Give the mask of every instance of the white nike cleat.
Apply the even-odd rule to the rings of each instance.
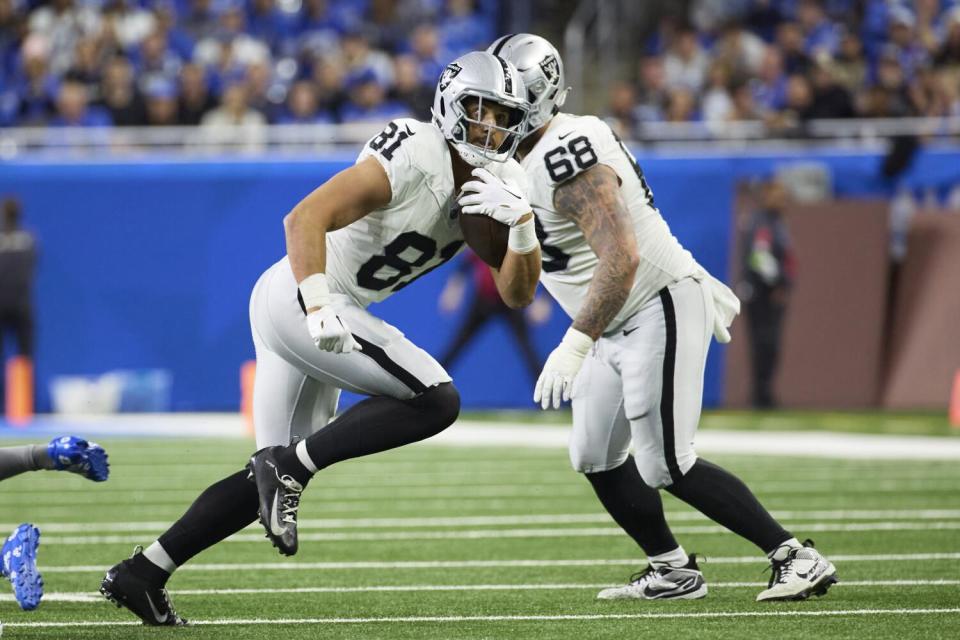
[[[605,589],[598,593],[597,598],[606,600],[623,599],[665,600],[672,599],[697,599],[705,597],[708,591],[705,581],[696,561],[696,554],[690,554],[688,563],[683,567],[664,566],[656,569],[651,566],[632,576],[627,585]]]
[[[756,601],[779,601],[804,600],[812,595],[821,596],[825,595],[830,587],[838,581],[836,567],[815,550],[812,540],[806,540],[802,547],[790,549],[782,560],[771,559],[772,574],[767,589],[758,594]]]

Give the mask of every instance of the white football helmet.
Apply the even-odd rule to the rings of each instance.
[[[524,137],[547,123],[559,110],[563,105],[570,88],[565,86],[565,78],[562,60],[556,48],[547,40],[539,36],[531,34],[509,34],[498,39],[488,47],[487,52],[504,59],[516,66],[524,81],[530,112],[528,119],[528,127]]]
[[[432,113],[434,122],[455,148],[464,161],[475,167],[482,167],[492,161],[505,162],[513,155],[526,129],[526,121],[529,109],[525,97],[525,89],[521,76],[512,64],[489,53],[476,51],[461,56],[448,65],[441,76],[436,89]],[[472,99],[477,99],[478,113],[482,113],[484,101],[492,102],[507,108],[510,118],[504,127],[472,118],[468,112],[466,103]],[[477,125],[486,129],[486,141],[481,145],[472,143],[469,138],[470,125]],[[494,131],[505,132],[504,139],[497,147],[491,148]]]

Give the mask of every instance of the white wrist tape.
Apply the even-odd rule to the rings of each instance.
[[[562,338],[561,344],[568,348],[572,352],[582,357],[586,356],[590,349],[594,344],[594,340],[589,336],[571,326]]]
[[[303,300],[306,309],[310,309],[314,307],[322,307],[326,305],[330,302],[330,296],[329,289],[325,273],[315,273],[304,279],[299,285],[299,290]]]
[[[527,254],[532,252],[540,245],[536,236],[535,224],[532,218],[531,219],[510,228],[508,236],[508,248],[518,254]]]

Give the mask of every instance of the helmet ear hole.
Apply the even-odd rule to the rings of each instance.
[[[445,117],[446,113],[445,106],[445,100],[441,97],[439,102],[440,112],[441,117]]]

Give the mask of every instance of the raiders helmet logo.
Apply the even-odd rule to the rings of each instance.
[[[559,77],[560,73],[558,60],[555,56],[549,55],[541,61],[539,65],[541,69],[551,85],[556,85],[559,81]]]
[[[447,88],[454,78],[460,73],[462,69],[460,65],[456,63],[452,63],[446,67],[441,76],[439,83],[439,88],[442,92]]]

